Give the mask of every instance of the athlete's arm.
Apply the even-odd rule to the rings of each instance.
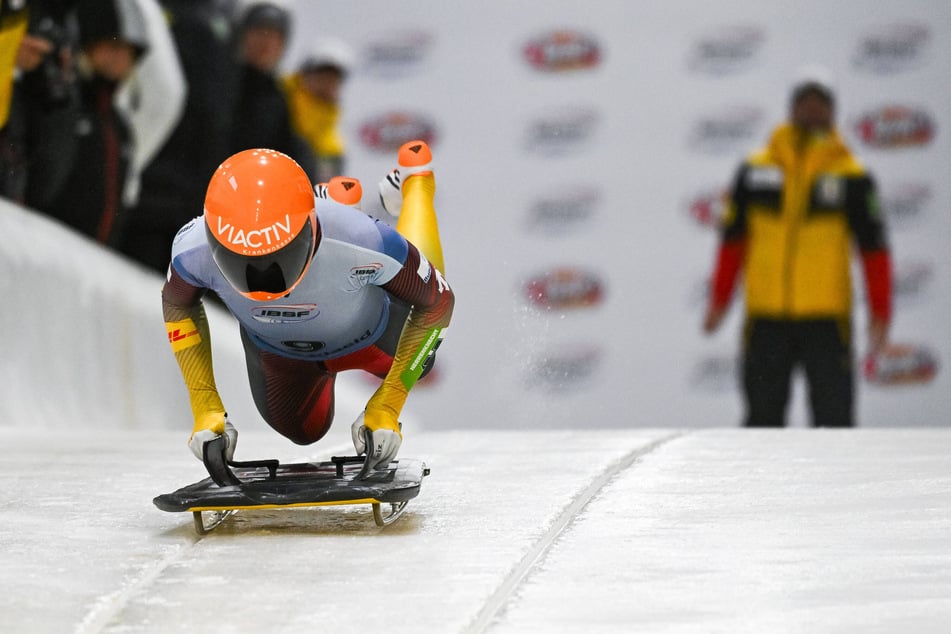
[[[194,423],[193,433],[208,429],[215,434],[225,434],[225,410],[217,390],[213,373],[210,331],[202,299],[205,290],[191,285],[178,274],[173,266],[162,291],[163,312],[170,344],[180,368],[189,394]]]
[[[368,402],[364,421],[369,429],[389,428],[398,431],[397,420],[408,394],[422,371],[422,364],[443,330],[449,325],[454,305],[454,294],[439,271],[423,258],[412,244],[408,244],[408,252],[403,267],[397,275],[383,286],[388,293],[412,306],[401,335],[391,367],[383,382]]]

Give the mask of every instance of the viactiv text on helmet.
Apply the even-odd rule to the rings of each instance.
[[[228,245],[231,250],[236,252],[241,251],[243,255],[265,255],[280,249],[293,239],[291,219],[289,214],[285,214],[284,221],[278,220],[268,226],[253,230],[246,230],[234,227],[231,223],[224,221],[221,217],[217,218],[216,236],[219,240]]]

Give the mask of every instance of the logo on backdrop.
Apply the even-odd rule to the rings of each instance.
[[[735,391],[739,383],[740,369],[740,363],[738,358],[734,356],[718,355],[711,355],[700,359],[695,365],[689,377],[689,383],[692,389],[705,392],[722,393]]]
[[[602,356],[600,347],[587,344],[568,344],[542,354],[531,361],[528,370],[527,383],[529,388],[538,388],[552,392],[575,393],[580,386],[590,382],[596,374]]]
[[[701,227],[709,229],[717,229],[722,219],[726,209],[725,202],[727,191],[723,189],[715,189],[711,188],[698,193],[687,201],[687,210],[692,220]]]
[[[688,60],[688,68],[693,71],[718,76],[732,74],[743,71],[753,66],[766,40],[766,33],[763,27],[750,24],[737,24],[712,29],[698,37],[691,48]]]
[[[925,56],[931,37],[929,27],[923,23],[897,22],[881,25],[868,31],[859,38],[852,61],[855,68],[877,74],[892,74],[908,70],[920,64]]]
[[[691,126],[688,141],[689,146],[697,151],[708,153],[736,153],[749,149],[755,139],[755,134],[764,120],[764,113],[760,108],[749,106],[733,106],[724,108],[701,117]]]
[[[935,125],[932,117],[923,109],[900,105],[888,105],[865,113],[859,116],[854,125],[855,134],[864,144],[874,148],[887,149],[904,148],[927,145],[935,136]]]
[[[907,306],[915,303],[926,295],[930,284],[934,276],[934,266],[929,262],[922,260],[902,260],[894,263],[894,272],[893,291],[896,304]]]
[[[374,38],[365,46],[362,52],[363,66],[368,73],[384,78],[392,78],[402,76],[418,70],[430,56],[434,37],[430,32],[419,30],[405,30],[384,34]]]
[[[531,278],[524,285],[525,296],[533,305],[550,310],[565,310],[594,307],[602,303],[604,296],[604,285],[600,277],[593,273],[574,268],[559,267]]]
[[[548,156],[564,154],[586,143],[591,139],[600,120],[600,114],[592,108],[584,107],[565,107],[540,114],[529,123],[526,132],[526,147],[531,152]]]
[[[573,30],[557,30],[532,39],[523,48],[523,55],[526,60],[534,69],[545,72],[557,72],[578,70],[592,68],[598,66],[601,60],[601,47],[593,37]]]
[[[364,122],[359,128],[359,137],[363,145],[373,151],[389,153],[398,151],[402,144],[415,139],[421,139],[433,146],[437,137],[435,125],[427,116],[404,111],[394,111],[379,115]]]
[[[925,210],[932,200],[932,188],[927,182],[919,181],[910,181],[898,184],[885,190],[882,194],[882,206],[885,216],[890,228],[904,228],[916,224],[925,214]]]
[[[939,366],[937,354],[924,345],[906,343],[904,344],[891,344],[876,356],[866,358],[863,369],[863,373],[867,381],[874,384],[885,386],[893,386],[928,383],[937,375]]]
[[[555,236],[565,235],[579,228],[589,226],[592,219],[601,200],[601,192],[593,187],[579,186],[550,194],[534,202],[529,208],[527,222],[529,231]]]

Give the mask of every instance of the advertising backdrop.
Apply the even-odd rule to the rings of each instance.
[[[414,391],[406,413],[428,427],[737,426],[742,410],[736,375],[742,307],[738,296],[721,331],[705,338],[700,327],[717,240],[715,225],[722,195],[743,155],[763,143],[785,116],[791,82],[804,64],[821,64],[831,71],[837,92],[837,122],[846,140],[877,177],[889,227],[895,268],[894,356],[873,381],[861,374],[866,310],[860,269],[854,271],[859,424],[863,426],[945,425],[951,408],[949,316],[951,312],[951,135],[951,5],[940,0],[818,1],[796,3],[604,0],[455,3],[419,0],[410,2],[291,2],[297,20],[285,68],[290,71],[316,37],[338,37],[351,47],[356,62],[344,90],[344,131],[349,148],[348,174],[364,182],[364,211],[385,217],[373,193],[402,142],[416,137],[430,141],[436,158],[437,199],[448,279],[458,295],[457,310],[433,377]],[[803,383],[798,379],[789,424],[808,425]]]

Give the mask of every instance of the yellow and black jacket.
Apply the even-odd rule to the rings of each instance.
[[[749,317],[787,319],[843,318],[850,316],[852,295],[850,260],[854,243],[861,252],[872,313],[887,320],[890,312],[890,265],[885,231],[873,179],[846,146],[837,132],[808,136],[787,123],[775,129],[767,146],[752,154],[740,167],[731,191],[722,225],[722,242],[712,289],[712,303],[725,306],[729,301],[738,272],[744,270],[746,310]]]
[[[345,145],[338,128],[340,113],[337,105],[318,100],[306,91],[302,84],[300,74],[294,74],[284,78],[282,83],[291,115],[292,124],[296,132],[305,139],[319,160],[339,158],[345,154]]]

